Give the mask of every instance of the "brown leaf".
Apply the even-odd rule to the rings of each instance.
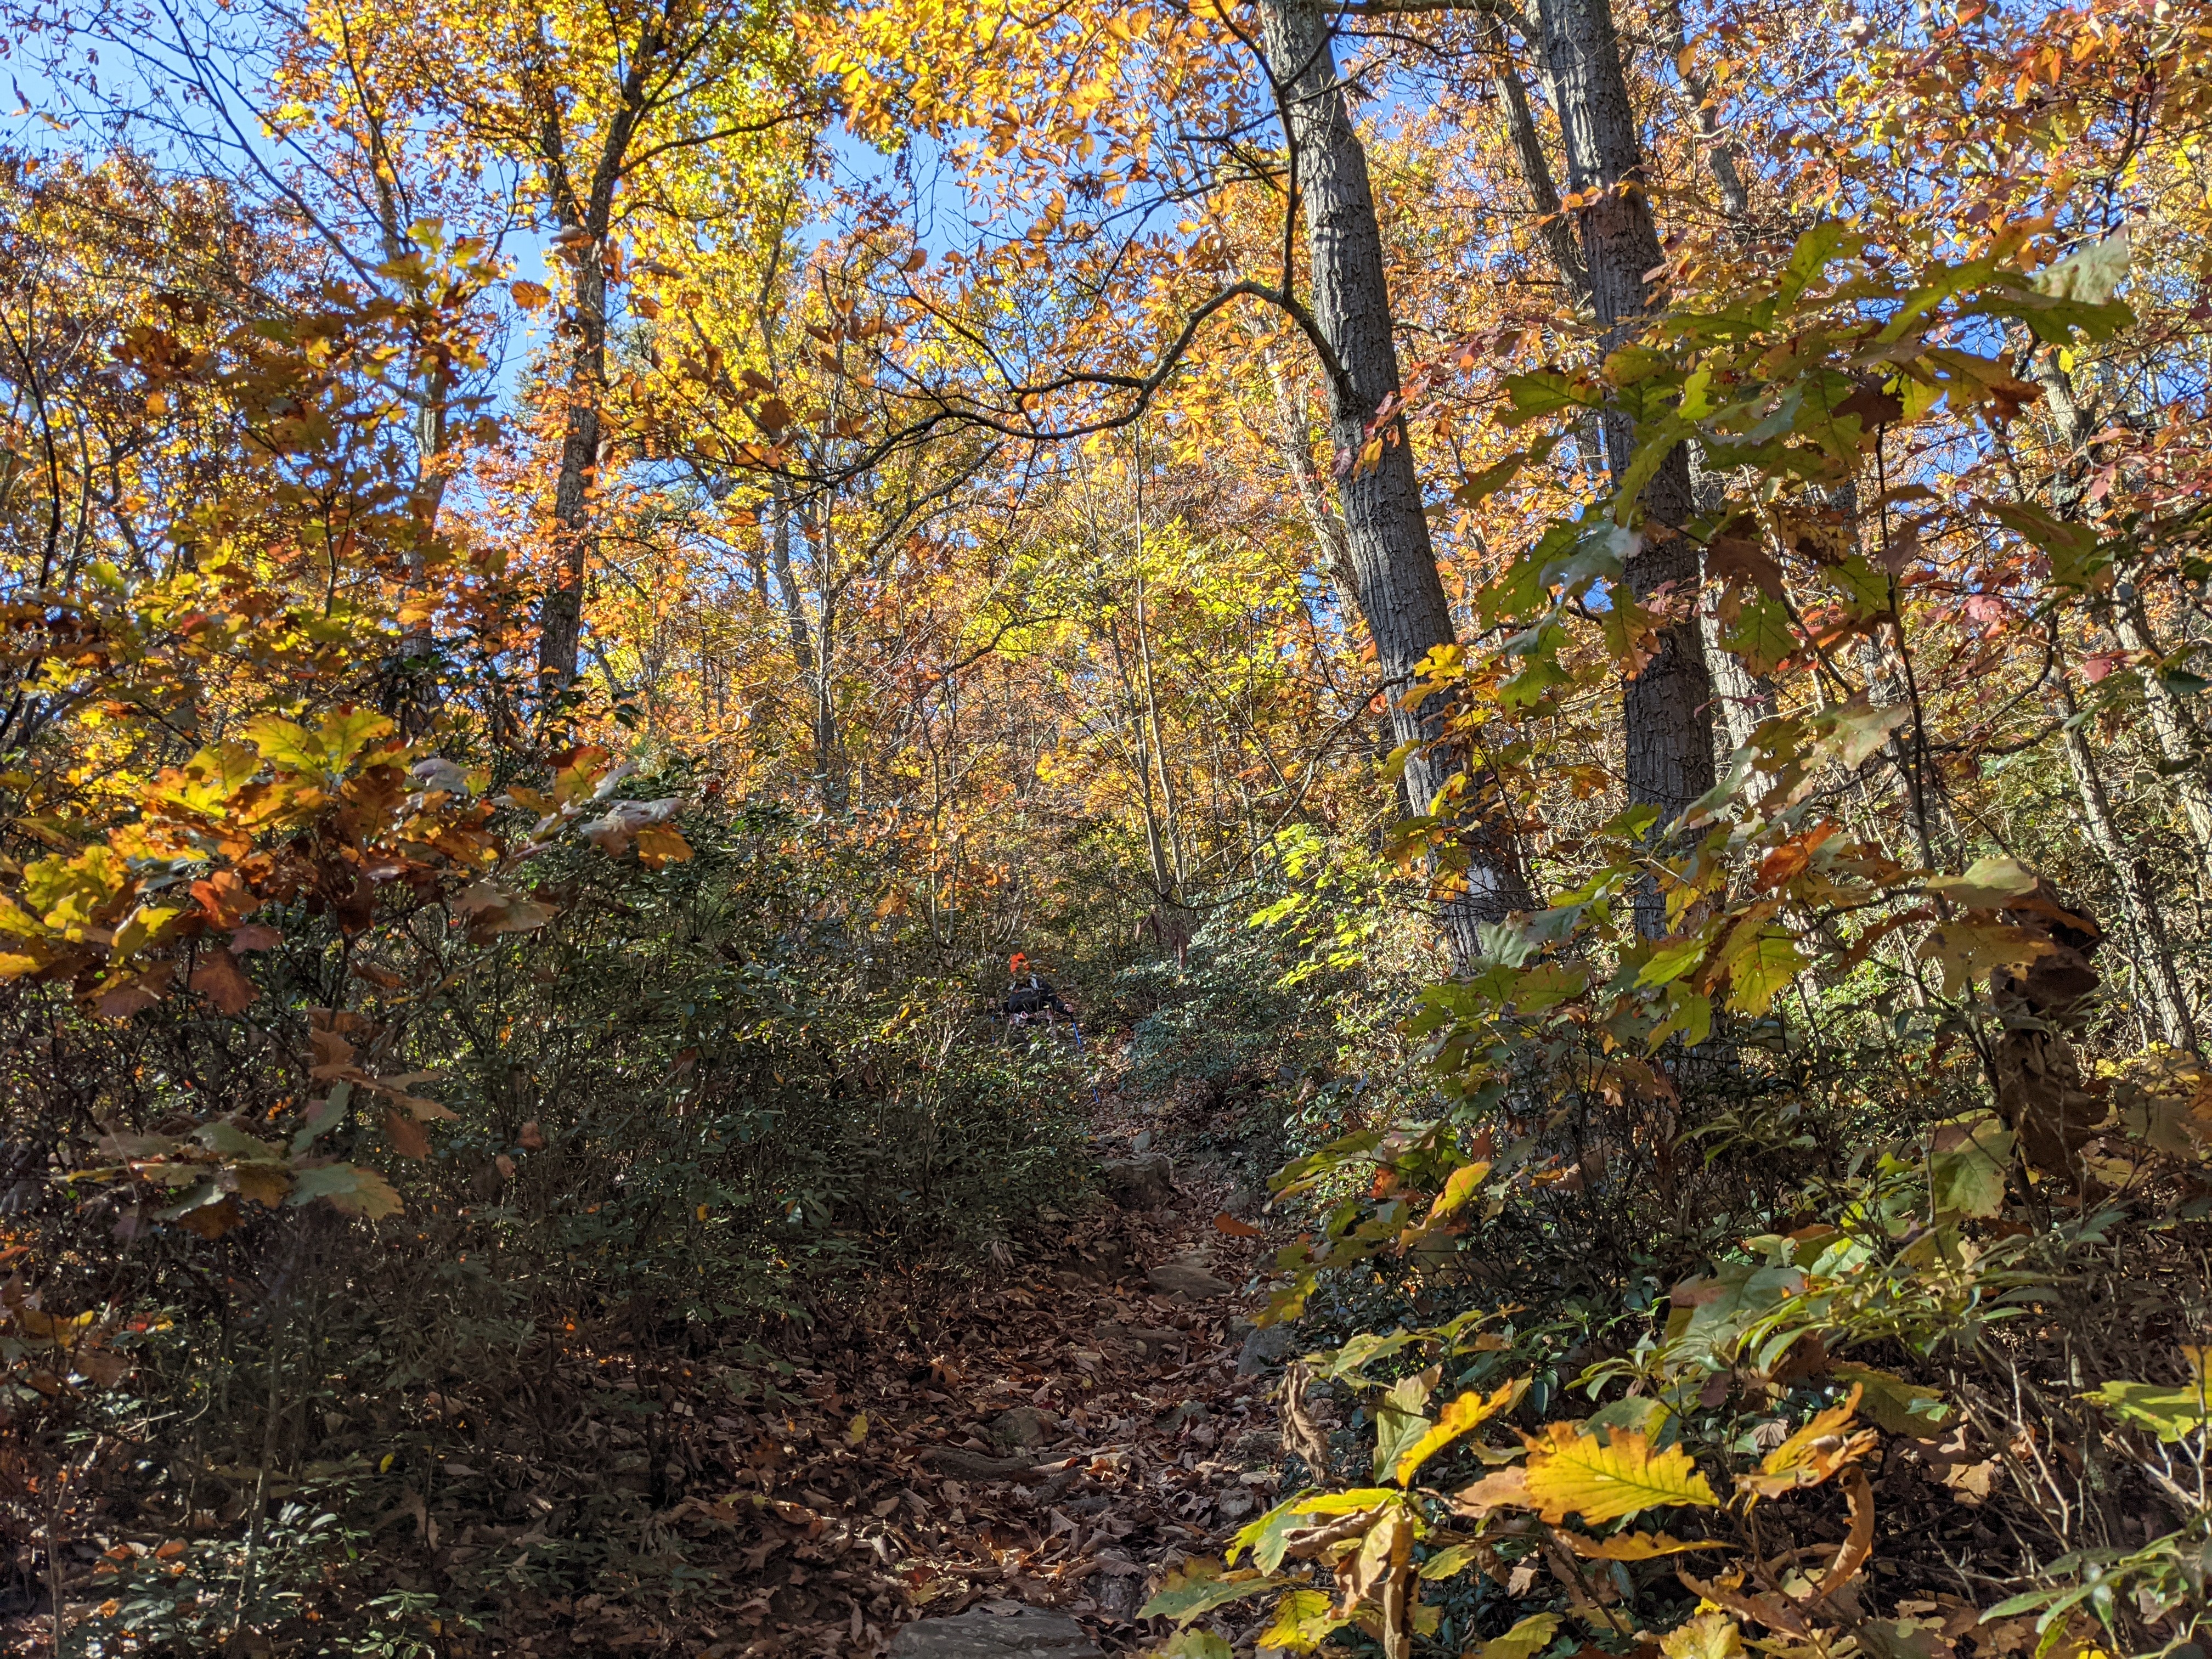
[[[1863,1468],[1852,1468],[1844,1484],[1852,1522],[1845,1541],[1820,1579],[1817,1599],[1826,1600],[1854,1577],[1871,1557],[1875,1534],[1874,1498]]]
[[[176,1218],[179,1224],[204,1239],[213,1240],[239,1224],[241,1217],[233,1198],[226,1197],[216,1203],[200,1205]]]
[[[212,951],[202,957],[190,978],[191,988],[226,1015],[237,1015],[256,1000],[261,993],[228,951]]]
[[[281,1206],[290,1190],[291,1179],[288,1170],[273,1164],[252,1161],[234,1165],[232,1172],[239,1194],[272,1209]]]
[[[1261,1236],[1261,1229],[1242,1220],[1224,1211],[1217,1214],[1213,1224],[1219,1231],[1231,1236],[1243,1237],[1255,1237]]]
[[[1735,581],[1753,586],[1778,601],[1784,597],[1782,568],[1753,539],[1720,534],[1707,546],[1705,556],[1706,574],[1713,579]]]
[[[125,1019],[159,1003],[173,977],[174,963],[165,962],[135,975],[109,982],[94,994],[94,1005],[100,1015],[114,1019]]]
[[[391,1148],[400,1156],[419,1162],[427,1157],[430,1150],[428,1137],[411,1115],[395,1108],[387,1107],[384,1115],[385,1128]]]
[[[1861,385],[1832,409],[1832,413],[1837,416],[1855,416],[1860,419],[1863,428],[1870,429],[1895,421],[1904,412],[1901,399],[1873,384]]]
[[[1496,1507],[1529,1507],[1531,1503],[1526,1483],[1526,1469],[1517,1467],[1499,1469],[1453,1495],[1450,1504],[1456,1512],[1477,1516]]]

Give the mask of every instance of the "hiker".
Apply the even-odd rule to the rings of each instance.
[[[1056,1017],[1074,1024],[1074,1015],[1052,984],[1029,969],[1029,960],[1024,954],[1018,953],[1009,960],[1011,981],[1000,1012],[1010,1029],[1036,1023],[1054,1024]]]

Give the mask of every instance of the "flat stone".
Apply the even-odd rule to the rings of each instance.
[[[1163,1294],[1181,1296],[1191,1301],[1205,1300],[1230,1294],[1233,1287],[1203,1267],[1189,1261],[1176,1261],[1160,1264],[1146,1271],[1147,1284]]]
[[[1076,1620],[1026,1606],[1003,1613],[987,1606],[950,1618],[922,1620],[901,1628],[889,1648],[889,1659],[1104,1659],[1103,1654]]]
[[[1240,1353],[1237,1370],[1239,1376],[1255,1376],[1276,1368],[1296,1350],[1291,1332],[1285,1326],[1255,1328],[1247,1334]]]
[[[1060,1420],[1052,1413],[1031,1407],[1018,1407],[1000,1413],[989,1425],[992,1437],[1005,1446],[1028,1449],[1046,1444],[1058,1436]]]
[[[1171,1432],[1188,1424],[1202,1424],[1211,1420],[1213,1413],[1203,1401],[1186,1401],[1171,1408],[1158,1419],[1161,1427]]]
[[[1128,1210],[1153,1210],[1167,1205],[1173,1195],[1171,1161],[1163,1153],[1142,1153],[1133,1158],[1108,1160],[1100,1168],[1100,1184],[1106,1193],[1120,1207]]]

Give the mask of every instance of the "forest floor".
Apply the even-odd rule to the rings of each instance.
[[[264,1580],[295,1583],[277,1620],[238,1630],[225,1654],[434,1654],[441,1659],[605,1654],[721,1658],[880,1654],[901,1626],[997,1600],[1057,1609],[1083,1620],[1109,1653],[1131,1652],[1166,1631],[1133,1618],[1167,1571],[1188,1555],[1212,1553],[1275,1492],[1282,1455],[1270,1376],[1237,1374],[1262,1253],[1258,1200],[1195,1148],[1200,1133],[1236,1133],[1229,1120],[1108,1096],[1097,1106],[1091,1152],[1103,1164],[1157,1150],[1174,1165],[1087,1197],[1072,1217],[1046,1209],[981,1272],[879,1282],[774,1345],[734,1339],[716,1353],[641,1338],[620,1314],[537,1335],[512,1362],[405,1401],[403,1462],[383,1456],[397,1422],[365,1435],[332,1422],[331,1467],[392,1471],[349,1492],[281,1487],[357,1525],[343,1565],[307,1540],[288,1547],[280,1516],[262,1543]],[[222,1576],[177,1577],[186,1559],[231,1547],[252,1490],[250,1481],[176,1537],[151,1513],[131,1519],[122,1493],[75,1545],[66,1648],[72,1653],[189,1651],[127,1630],[145,1607],[199,1583],[223,1595]],[[52,1654],[55,1632],[43,1605],[0,1623],[0,1653]],[[364,1605],[383,1609],[368,1646],[331,1633],[357,1628]]]
[[[693,1469],[736,1469],[735,1483],[698,1478],[653,1520],[669,1547],[708,1579],[676,1604],[617,1593],[564,1600],[517,1596],[474,1650],[512,1654],[859,1655],[880,1652],[899,1625],[997,1600],[1058,1609],[1080,1618],[1109,1653],[1133,1650],[1167,1628],[1139,1626],[1133,1616],[1168,1569],[1188,1555],[1212,1551],[1271,1498],[1281,1456],[1269,1375],[1239,1376],[1252,1280],[1264,1249],[1249,1215],[1258,1205],[1216,1165],[1177,1158],[1170,1190],[1092,1201],[1073,1218],[1043,1213],[1058,1238],[1030,1237],[994,1281],[854,1307],[842,1329],[820,1329],[780,1399],[742,1408],[714,1399],[710,1367],[646,1376],[633,1357],[610,1355],[561,1410],[617,1416],[657,1394],[672,1430],[656,1452]],[[1152,1120],[1110,1099],[1094,1126],[1097,1156],[1127,1158]]]

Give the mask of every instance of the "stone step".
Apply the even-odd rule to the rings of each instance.
[[[1076,1620],[1042,1609],[1003,1602],[985,1605],[953,1617],[922,1620],[901,1628],[890,1644],[888,1659],[1105,1659],[1102,1651]]]

